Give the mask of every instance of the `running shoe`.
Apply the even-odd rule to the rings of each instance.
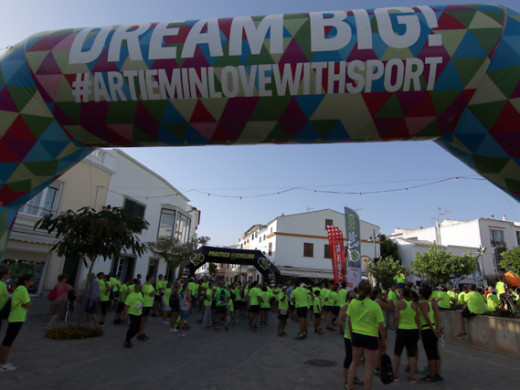
[[[462,338],[467,336],[467,333],[463,332],[461,332],[455,336],[458,338]]]
[[[9,363],[7,363],[4,365],[0,365],[0,372],[4,372],[17,370],[15,369],[17,368]]]
[[[354,380],[354,384],[357,385],[364,385],[364,381],[360,380],[359,378],[355,377]]]
[[[430,383],[435,383],[437,382],[436,378],[428,375],[429,376],[427,376],[423,378],[422,379],[423,382]]]
[[[412,384],[416,384],[417,382],[415,378],[412,379],[409,375],[407,378],[407,380]]]
[[[440,375],[436,375],[435,378],[437,382],[443,382],[443,377]]]

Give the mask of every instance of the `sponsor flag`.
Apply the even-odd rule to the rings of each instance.
[[[331,258],[335,284],[345,281],[345,261],[344,240],[342,231],[337,227],[328,224],[327,228]]]
[[[346,237],[348,251],[347,262],[347,270],[346,280],[348,289],[356,288],[361,280],[361,248],[360,225],[359,216],[355,211],[349,208],[345,207],[345,215]]]

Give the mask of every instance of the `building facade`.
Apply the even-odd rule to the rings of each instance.
[[[332,263],[326,226],[331,225],[338,227],[345,234],[345,214],[329,209],[315,211],[290,215],[283,215],[275,218],[265,225],[254,225],[240,237],[237,247],[243,249],[257,249],[263,252],[266,256],[279,270],[283,276],[304,277],[319,279],[333,279]],[[361,255],[365,261],[380,256],[380,244],[378,240],[380,230],[379,226],[360,220],[361,230]],[[365,265],[362,261],[362,273],[366,275]]]
[[[9,240],[5,257],[2,265],[10,268],[14,276],[27,272],[33,273],[37,279],[31,293],[38,294],[43,290],[50,290],[54,285],[59,274],[66,273],[71,283],[81,290],[86,279],[87,267],[77,259],[62,258],[49,251],[56,239],[43,231],[35,231],[32,226],[41,217],[50,213],[56,214],[70,209],[75,211],[88,205],[98,211],[104,206],[121,207],[128,209],[135,215],[139,215],[149,222],[150,227],[139,236],[141,242],[154,242],[159,236],[176,238],[183,242],[194,237],[200,218],[200,211],[188,204],[189,200],[167,181],[120,150],[97,149],[54,182],[42,192],[29,201],[20,209]],[[167,274],[173,270],[167,270],[166,263],[148,252],[139,257],[129,253],[123,253],[116,259],[97,259],[93,272],[111,273],[122,279],[140,274],[144,277],[147,273],[158,274]]]
[[[479,259],[480,268],[484,276],[492,277],[503,271],[500,267],[500,253],[520,245],[520,222],[507,221],[505,217],[501,220],[490,218],[478,218],[470,221],[452,220],[448,219],[441,222],[432,227],[417,229],[395,229],[394,233],[389,237],[399,243],[399,253],[404,265],[410,266],[416,251],[426,252],[434,242],[449,252],[458,255],[469,252],[473,254],[482,253]],[[473,276],[468,276],[467,283],[474,282]]]

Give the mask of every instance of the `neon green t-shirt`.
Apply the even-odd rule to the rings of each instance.
[[[124,284],[123,283],[120,287],[118,301],[123,303],[126,301],[126,297],[127,297],[129,293],[129,289],[128,285]]]
[[[152,307],[154,303],[154,297],[150,295],[151,293],[155,291],[155,289],[152,284],[145,283],[142,288],[142,293],[144,298],[144,302],[143,306],[146,307]]]
[[[394,304],[394,308],[397,302],[397,295],[394,291],[390,289],[388,292],[388,300],[392,301],[392,303]]]
[[[405,275],[400,273],[393,277],[393,279],[397,284],[401,284],[406,283],[406,277]]]
[[[117,278],[113,277],[110,277],[109,282],[109,283],[112,287],[112,290],[115,292],[119,291],[120,285],[121,287],[121,283]]]
[[[172,292],[172,288],[168,287],[167,286],[164,290],[164,301],[166,306],[169,306],[169,300],[171,296]]]
[[[342,289],[339,290],[338,295],[338,303],[339,307],[343,307],[346,303],[348,292],[347,290],[342,288]]]
[[[232,299],[230,299],[228,303],[228,311],[229,313],[233,313],[234,311],[234,304]]]
[[[262,291],[260,295],[262,299],[262,303],[260,305],[261,308],[270,308],[270,300],[272,296],[270,292],[268,291]]]
[[[500,300],[497,295],[493,294],[489,294],[487,297],[487,301],[488,309],[490,312],[496,311],[500,304]]]
[[[280,292],[278,295],[278,309],[281,310],[288,310],[289,308],[289,304],[287,296],[287,294],[283,292]]]
[[[213,293],[212,289],[207,288],[209,289],[206,290],[204,302],[204,306],[211,306],[212,304],[212,297]]]
[[[30,297],[27,288],[24,286],[18,286],[13,293],[11,299],[11,308],[10,313],[8,318],[8,322],[25,322],[27,314],[27,309],[21,305],[31,302]]]
[[[321,309],[321,301],[319,297],[315,297],[314,300],[313,309],[313,313],[318,314],[320,313]]]
[[[260,296],[262,292],[259,287],[255,287],[251,289],[250,288],[249,294],[248,292],[250,299],[249,304],[252,305],[259,305],[258,296]]]
[[[97,279],[99,284],[99,298],[100,302],[105,302],[109,301],[110,297],[110,292],[109,283],[101,279]]]
[[[464,305],[464,304],[466,300],[465,301],[465,296],[467,293],[463,291],[464,292],[460,292],[458,296],[458,302],[460,305]]]
[[[296,308],[305,307],[307,307],[308,303],[308,299],[309,291],[305,288],[300,286],[300,287],[295,288],[292,292],[291,297],[291,299],[294,299]]]
[[[125,305],[129,306],[128,307],[127,313],[130,315],[140,316],[142,314],[142,310],[144,301],[143,295],[139,292],[131,292],[127,297],[125,301]]]
[[[477,314],[483,314],[486,312],[486,308],[484,298],[481,294],[476,291],[471,291],[465,295],[465,302],[467,303],[468,309],[471,313]]]
[[[497,296],[501,297],[500,296],[500,295],[505,293],[506,291],[506,286],[504,282],[500,281],[498,281],[495,286],[495,288],[497,291]]]
[[[5,282],[1,281],[0,282],[0,310],[4,307],[7,302],[8,298],[8,290],[6,285]]]
[[[438,299],[440,299],[438,303],[438,306],[443,309],[450,309],[451,307],[451,302],[450,297],[447,292],[441,291],[438,294]]]
[[[334,291],[330,291],[329,293],[328,300],[328,305],[332,307],[337,306],[339,306],[339,297],[338,293]]]
[[[416,320],[417,311],[412,308],[413,301],[402,300],[406,305],[405,309],[399,311],[399,320],[398,329],[410,330],[414,329],[418,329],[418,326]]]
[[[368,298],[362,300],[354,299],[350,304],[347,310],[347,314],[350,318],[351,316],[352,330],[355,333],[374,337],[378,337],[379,331],[379,323],[384,323],[384,318],[381,307],[375,302]]]

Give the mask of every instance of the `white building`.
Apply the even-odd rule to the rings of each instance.
[[[286,276],[333,279],[332,265],[328,238],[326,226],[331,225],[338,227],[345,234],[345,214],[329,209],[310,212],[277,217],[265,225],[255,225],[242,234],[237,247],[243,249],[257,249],[263,252],[270,261],[280,270],[281,274]],[[361,253],[364,261],[380,256],[380,245],[378,239],[380,230],[379,226],[360,220],[361,230]],[[365,275],[364,263],[362,270]]]
[[[149,228],[140,235],[140,242],[153,242],[160,236],[175,237],[184,242],[194,237],[200,218],[200,212],[188,204],[189,200],[167,181],[120,150],[97,149],[73,167],[43,191],[28,202],[20,209],[8,243],[3,265],[10,268],[14,277],[26,272],[34,273],[37,282],[31,292],[37,294],[44,290],[50,290],[54,285],[59,274],[64,273],[68,275],[69,281],[81,289],[84,285],[87,269],[79,259],[61,258],[49,251],[56,239],[43,231],[33,231],[34,223],[44,215],[51,213],[56,214],[70,209],[75,210],[89,205],[98,211],[105,205],[127,208],[137,215],[141,215],[150,224]],[[144,277],[148,272],[155,275],[167,273],[166,264],[147,252],[139,257],[124,252],[118,259],[97,259],[93,272],[114,273],[122,279],[140,274]]]
[[[405,229],[397,228],[389,238],[394,239],[399,245],[399,254],[403,264],[409,267],[415,256],[415,252],[425,253],[433,243],[446,248],[448,252],[458,255],[470,252],[474,254],[480,251],[484,250],[483,254],[479,259],[480,266],[484,276],[494,276],[502,271],[499,266],[500,254],[504,251],[520,245],[520,222],[506,221],[504,216],[503,220],[484,218],[478,218],[470,221],[452,220],[447,219],[433,227],[417,229]],[[473,283],[471,275],[467,281]]]

